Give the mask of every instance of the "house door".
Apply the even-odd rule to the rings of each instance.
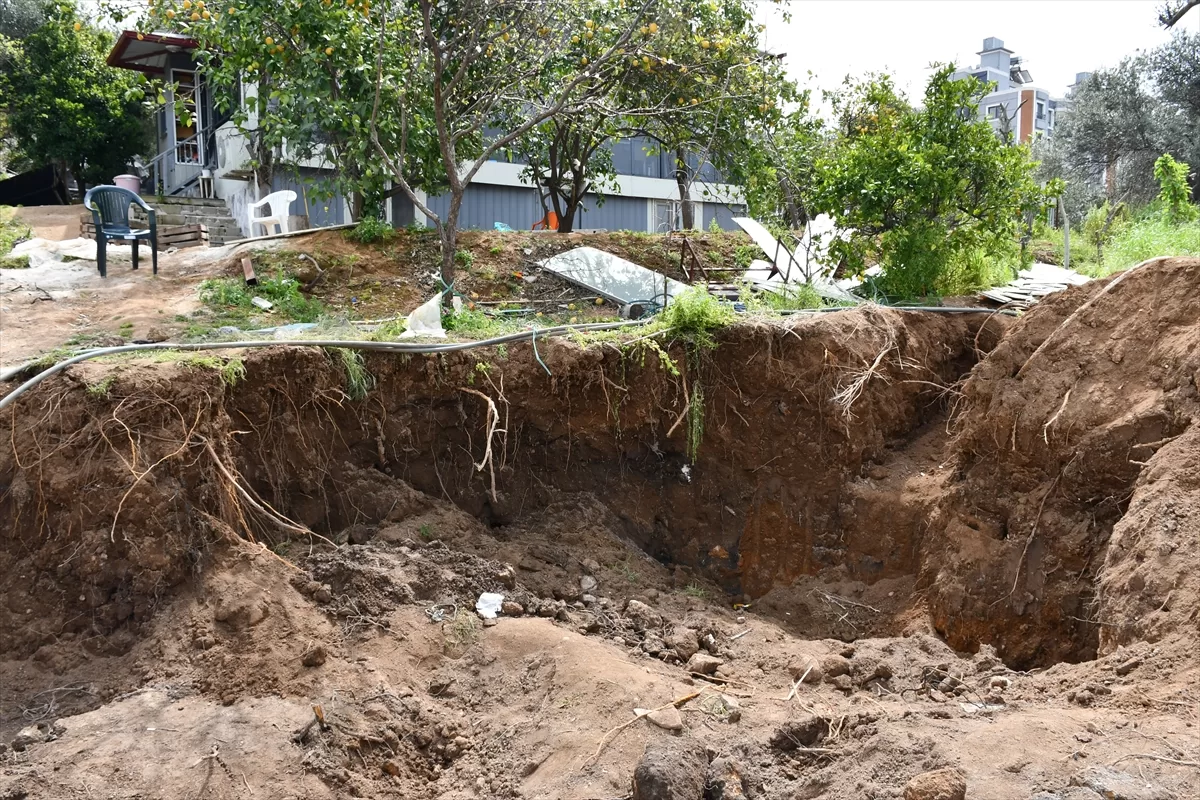
[[[180,69],[170,69],[168,78],[173,87],[166,125],[169,139],[169,151],[163,154],[165,179],[164,191],[168,194],[176,193],[194,183],[199,177],[205,162],[207,144],[205,140],[207,111],[204,82],[194,70]]]

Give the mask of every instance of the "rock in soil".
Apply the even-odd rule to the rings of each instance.
[[[16,752],[21,752],[31,745],[44,742],[46,737],[37,726],[29,726],[20,730],[11,743],[12,749]]]
[[[1139,777],[1107,767],[1090,767],[1075,774],[1070,781],[1072,786],[1077,786],[1092,790],[1107,800],[1177,800],[1176,795]]]
[[[691,656],[687,662],[685,669],[689,672],[705,675],[712,675],[716,673],[717,668],[723,664],[722,660],[707,654],[697,652]]]
[[[629,600],[625,609],[625,613],[633,623],[636,630],[641,631],[662,627],[662,617],[648,605],[638,600]]]
[[[746,800],[746,788],[740,765],[731,758],[720,757],[714,760],[709,766],[706,782],[706,800]]]
[[[645,716],[649,721],[660,728],[673,732],[681,732],[684,727],[682,717],[678,709],[673,705],[664,708],[652,710]],[[643,713],[642,710],[636,710],[635,713]]]
[[[307,667],[317,667],[323,665],[326,661],[327,655],[324,647],[318,645],[305,652],[302,658],[302,664]]]
[[[697,741],[689,738],[660,738],[650,742],[634,772],[633,783],[633,800],[702,800],[708,763],[704,746]]]
[[[967,787],[964,775],[958,769],[941,769],[920,774],[911,779],[905,787],[903,796],[905,800],[965,800]]]
[[[682,661],[686,662],[699,651],[698,635],[696,631],[690,628],[682,627],[676,629],[666,637],[666,644],[671,647]]]

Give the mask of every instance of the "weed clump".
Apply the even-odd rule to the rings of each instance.
[[[347,231],[345,237],[360,244],[366,245],[390,241],[395,235],[395,229],[385,220],[375,217],[366,217],[360,221],[356,227]]]
[[[660,317],[661,324],[669,329],[675,334],[690,341],[701,348],[710,349],[717,345],[712,332],[733,322],[735,316],[731,307],[711,295],[702,287],[692,287],[673,298]]]
[[[199,288],[201,302],[208,306],[221,317],[235,321],[246,321],[257,310],[251,301],[256,296],[270,301],[278,313],[289,321],[300,322],[315,322],[324,312],[324,306],[319,300],[305,296],[299,289],[300,284],[294,277],[279,272],[273,276],[260,278],[257,287],[247,287],[243,280],[228,278],[203,280]]]

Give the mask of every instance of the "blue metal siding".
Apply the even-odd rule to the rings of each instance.
[[[741,230],[732,221],[733,216],[745,216],[745,207],[741,205],[729,205],[720,203],[704,202],[703,207],[703,228],[707,230],[715,217],[719,227],[723,230]]]
[[[344,200],[339,192],[329,199],[319,195],[322,182],[332,178],[332,172],[323,170],[300,168],[296,170],[280,170],[273,176],[271,188],[273,192],[290,189],[296,192],[297,198],[291,205],[290,211],[292,215],[308,215],[310,227],[320,227],[342,224],[349,221],[346,217]]]
[[[495,222],[502,222],[517,230],[528,230],[544,216],[535,191],[531,188],[500,186],[472,183],[466,190],[458,221],[459,229],[492,229]],[[429,198],[427,203],[431,211],[443,218],[449,207],[449,194]]]
[[[598,198],[594,195],[587,195],[576,217],[574,227],[578,229],[596,229],[646,231],[648,223],[648,201],[644,198],[616,196],[607,196],[602,204],[597,203]]]

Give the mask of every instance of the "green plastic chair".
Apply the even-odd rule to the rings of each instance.
[[[115,186],[103,185],[94,187],[87,192],[84,199],[84,205],[92,214],[96,232],[97,252],[97,265],[101,278],[106,277],[106,246],[108,239],[130,241],[132,246],[132,269],[138,269],[139,240],[149,240],[152,253],[152,272],[157,275],[157,238],[156,211],[134,192]],[[130,227],[130,205],[137,205],[147,212],[149,228],[144,229]]]

